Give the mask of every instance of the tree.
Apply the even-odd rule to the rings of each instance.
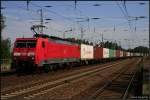
[[[11,43],[10,38],[5,39],[1,38],[1,44],[0,42],[1,46],[1,57],[2,59],[6,59],[10,58],[10,51]],[[5,23],[6,18],[5,20],[5,18],[2,14],[0,15],[1,21],[1,33],[6,26]]]
[[[5,39],[2,39],[1,44],[1,55],[2,59],[6,59],[10,58],[10,54],[11,42],[9,38]]]
[[[142,46],[137,46],[139,47],[135,47],[132,51],[142,53],[149,53],[149,48]]]
[[[5,17],[1,14],[0,13],[1,25],[1,33],[2,31],[6,26],[5,23]]]
[[[117,49],[122,50],[122,47],[120,46],[117,45],[119,44],[107,41],[103,43],[103,47],[111,49],[115,49],[116,50]],[[101,42],[101,44],[102,44],[102,43]]]

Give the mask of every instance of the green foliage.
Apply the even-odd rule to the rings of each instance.
[[[5,23],[5,17],[1,14],[0,13],[1,25],[1,33],[2,31],[6,26]]]
[[[0,51],[1,49],[0,56],[1,54],[1,59],[6,59],[10,58],[10,51],[11,43],[9,38],[6,39],[0,38],[1,40],[1,41],[0,45],[1,43],[0,47],[1,45]],[[1,33],[2,31],[6,26],[5,23],[6,18],[1,14],[0,13],[1,25]]]
[[[120,46],[117,45],[119,44],[107,41],[103,43],[103,47],[111,49],[118,49],[122,50],[122,47]]]
[[[139,47],[135,47],[134,49],[128,49],[128,51],[140,53],[149,53],[149,48],[142,46],[137,46]]]
[[[10,55],[11,42],[9,38],[5,39],[2,39],[1,42],[1,57],[2,59],[6,59],[10,58],[11,54]]]

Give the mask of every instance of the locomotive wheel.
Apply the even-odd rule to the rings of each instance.
[[[13,62],[11,62],[11,68],[12,70],[15,69],[15,66]]]
[[[44,70],[47,74],[51,69],[51,67],[47,65],[44,65]]]
[[[59,65],[55,64],[57,65],[53,65],[53,70],[56,71],[58,70]]]
[[[20,64],[16,67],[16,71],[17,75],[22,75],[24,73],[24,69],[22,65]]]
[[[16,72],[17,74],[20,73],[20,67],[17,66],[16,68]]]

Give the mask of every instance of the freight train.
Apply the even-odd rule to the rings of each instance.
[[[63,39],[57,38],[44,37],[43,35],[39,35],[32,38],[16,38],[16,40],[14,44],[12,58],[13,58],[12,65],[12,69],[16,69],[17,72],[21,72],[25,70],[34,71],[37,69],[41,69],[45,71],[45,72],[49,72],[50,70],[55,69],[62,66],[67,65],[71,66],[77,64],[86,64],[109,60],[135,56],[141,56],[140,53],[134,53],[128,52],[121,50],[115,50],[107,48],[103,48],[98,46],[88,45],[90,44],[79,43],[68,41]]]

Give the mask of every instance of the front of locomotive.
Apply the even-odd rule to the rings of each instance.
[[[35,55],[36,49],[37,39],[35,38],[17,38],[14,44],[13,52],[12,57],[13,62],[12,67],[14,70],[15,68],[17,72],[31,71],[35,70]]]

